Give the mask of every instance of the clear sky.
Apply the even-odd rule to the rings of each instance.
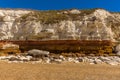
[[[0,0],[0,8],[21,8],[30,9],[45,10],[53,10],[68,9],[75,8],[79,9],[83,9],[96,8],[103,8],[110,11],[120,12],[120,0]]]

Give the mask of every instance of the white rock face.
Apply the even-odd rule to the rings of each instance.
[[[83,17],[82,20],[64,20],[57,23],[47,24],[42,23],[39,21],[33,21],[35,20],[29,21],[17,22],[16,20],[20,19],[20,17],[26,14],[28,14],[33,11],[23,10],[7,10],[1,9],[0,12],[0,40],[7,40],[5,39],[14,40],[24,40],[28,39],[41,40],[61,39],[75,39],[73,40],[80,39],[90,39],[94,40],[98,39],[107,40],[113,40],[120,39],[120,25],[116,25],[116,24],[120,23],[120,16],[119,14],[115,14],[109,13],[109,12],[102,9],[99,9],[95,10],[92,14],[81,16]],[[74,9],[69,12],[72,14],[83,14],[78,10]],[[112,20],[113,21],[116,26],[114,26],[115,28],[114,30],[112,26],[111,28],[110,20]],[[79,16],[78,17],[79,19]]]
[[[93,14],[97,17],[103,20],[109,16],[110,16],[112,15],[108,12],[102,9],[97,9],[99,10],[96,10]]]
[[[8,9],[4,10],[4,9],[2,9],[0,10],[0,18],[2,18],[2,20],[0,21],[0,40],[4,40],[4,39],[11,39],[13,37],[13,34],[11,32],[14,31],[12,30],[12,27],[16,27],[16,26],[13,26],[13,24],[16,19],[19,18],[22,16],[29,13],[30,11],[26,11],[26,10],[7,10]],[[18,27],[18,26],[17,26]]]

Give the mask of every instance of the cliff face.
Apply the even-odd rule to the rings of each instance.
[[[15,20],[18,18],[19,18],[24,15],[29,13],[31,11],[19,10],[13,10],[1,9],[0,12],[0,40],[9,39],[11,39],[16,35],[12,33],[17,31],[18,30],[14,30],[18,28],[18,26],[14,25]],[[20,23],[15,23],[18,24]]]
[[[77,9],[70,10],[52,11],[41,11],[23,10],[7,10],[1,9],[0,12],[0,40],[7,40],[5,39],[12,40],[27,40],[25,39],[32,40],[48,40],[55,39],[53,40],[64,39],[72,39],[76,40],[80,39],[94,40],[98,39],[105,40],[111,40],[116,41],[114,40],[119,40],[120,36],[120,14],[118,13],[111,13],[105,10],[101,9],[83,10],[75,10]]]

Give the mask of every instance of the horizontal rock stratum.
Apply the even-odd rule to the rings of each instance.
[[[0,40],[61,40],[65,39],[80,40],[82,39],[93,40],[99,39],[104,40],[113,40],[111,41],[119,40],[120,36],[120,15],[119,13],[115,13],[109,12],[103,9],[99,9],[81,10],[74,9],[68,10],[61,10],[55,11],[57,10],[45,11],[26,10],[18,9],[0,9]]]

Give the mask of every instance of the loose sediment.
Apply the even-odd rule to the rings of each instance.
[[[19,56],[21,55],[15,56],[11,55],[9,56],[2,56],[1,55],[0,60],[5,61],[7,61],[9,63],[29,63],[30,62],[34,64],[35,63],[41,63],[45,64],[60,63],[69,62],[78,63],[82,63],[97,64],[103,64],[116,65],[120,65],[120,56],[110,56],[106,57],[102,56],[97,56],[91,57],[93,56],[78,57],[64,57],[61,55],[57,57],[53,56],[45,57],[39,57],[25,56]]]

